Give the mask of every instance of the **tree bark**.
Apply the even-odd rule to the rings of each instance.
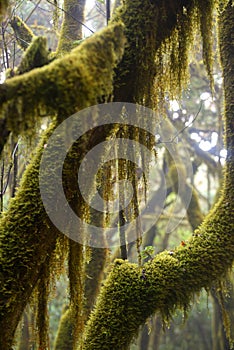
[[[86,0],[64,0],[64,19],[60,35],[59,45],[58,46],[58,50],[59,54],[67,53],[78,44],[76,43],[83,38],[82,29],[84,21],[84,12]]]
[[[140,325],[156,310],[160,311],[164,319],[169,317],[176,307],[187,307],[194,294],[203,287],[209,287],[213,281],[220,278],[232,264],[234,256],[233,224],[230,220],[233,210],[234,189],[233,178],[233,90],[233,67],[228,62],[231,57],[229,48],[232,28],[227,16],[225,20],[229,29],[223,28],[223,36],[229,40],[220,45],[223,59],[226,106],[226,143],[228,151],[226,177],[222,196],[219,202],[207,217],[202,225],[185,247],[179,247],[173,252],[165,252],[158,255],[151,261],[145,264],[144,279],[141,267],[118,259],[100,294],[97,305],[87,326],[82,349],[122,350],[127,349],[133,337],[137,332]],[[0,338],[0,347],[7,350],[11,348],[14,332],[22,312],[37,281],[42,266],[47,256],[53,250],[57,233],[46,216],[41,202],[38,181],[38,173],[41,154],[44,144],[42,144],[26,173],[20,189],[0,223],[2,251],[0,277],[1,284],[0,329],[5,329]],[[37,110],[38,104],[53,111],[63,111],[63,116],[96,103],[99,97],[112,93],[113,69],[123,53],[122,27],[118,24],[89,39],[64,59],[58,60],[47,66],[13,79],[0,86],[2,103],[15,98],[24,107],[20,117],[34,115]],[[156,74],[154,64],[155,54],[161,43],[171,34],[177,23],[178,13],[182,13],[185,6],[194,2],[181,0],[176,2],[130,0],[125,2],[122,12],[117,19],[124,22],[128,44],[124,58],[116,71],[115,88],[115,100],[141,103],[147,100],[148,96],[152,91],[153,79]],[[159,23],[165,29],[155,33]],[[230,14],[233,20],[233,9],[229,8]],[[165,11],[161,17],[162,4]],[[146,20],[149,15],[151,19],[149,24]],[[144,47],[149,43],[155,46]],[[136,26],[138,31],[133,31]]]
[[[0,246],[1,250],[0,263],[1,266],[0,271],[1,292],[0,303],[0,328],[5,330],[0,334],[0,348],[6,350],[10,349],[14,337],[14,333],[23,311],[36,284],[40,275],[40,272],[47,257],[51,255],[55,247],[58,232],[51,223],[46,214],[40,197],[39,178],[39,170],[41,157],[49,132],[47,132],[47,136],[42,141],[25,173],[19,189],[15,197],[11,202],[8,210],[1,219],[0,224]],[[110,94],[112,87],[111,82],[114,68],[123,51],[121,44],[121,40],[123,40],[121,27],[119,25],[111,27],[87,42],[88,50],[98,42],[100,48],[103,43],[103,49],[105,53],[105,61],[102,60],[101,56],[96,57],[92,73],[92,78],[96,87],[92,92],[92,94],[86,93],[85,97],[79,103],[79,108],[83,109],[88,105],[95,104],[103,93],[103,83],[105,86],[105,93]],[[91,60],[85,54],[85,46],[81,50],[80,62],[85,65],[89,65],[86,59]],[[31,74],[40,75],[44,68],[42,68],[38,71],[23,75],[25,79]],[[88,77],[83,76],[83,84],[89,86],[90,82]],[[51,155],[52,159],[56,159],[56,150]],[[23,79],[23,76],[11,79],[14,80]],[[115,29],[117,29],[119,37],[116,36]],[[76,108],[73,103],[73,113]],[[101,64],[97,64],[101,58]],[[95,78],[95,69],[97,75]]]
[[[136,334],[140,325],[153,313],[157,310],[161,312],[163,319],[170,317],[175,308],[182,307],[186,308],[196,292],[204,287],[209,288],[215,280],[221,279],[232,265],[234,257],[234,223],[230,219],[234,211],[234,183],[233,179],[234,171],[234,88],[233,42],[232,38],[234,19],[234,9],[230,1],[228,6],[224,9],[220,21],[220,50],[223,69],[225,98],[225,138],[227,150],[227,158],[223,190],[219,201],[206,217],[202,224],[196,231],[185,247],[177,247],[173,253],[165,252],[159,254],[150,262],[144,265],[144,272],[145,278],[142,279],[142,268],[121,260],[117,260],[114,268],[101,291],[95,310],[89,321],[84,338],[84,342],[80,349],[84,350],[111,349],[119,350],[128,349],[132,339]]]

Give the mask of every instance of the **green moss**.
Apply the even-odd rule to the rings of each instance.
[[[220,279],[231,266],[234,256],[234,241],[232,233],[234,228],[234,224],[228,220],[231,211],[224,211],[224,203],[222,199],[192,238],[184,247],[180,246],[173,252],[164,252],[156,256],[152,261],[147,263],[141,268],[136,265],[121,260],[117,260],[99,296],[96,307],[88,323],[83,345],[79,348],[85,350],[109,349],[113,347],[116,350],[128,349],[133,338],[137,333],[139,326],[145,322],[147,318],[156,311],[160,312],[164,321],[167,322],[177,307],[187,309],[195,293],[200,291],[202,287],[209,288],[214,280]]]
[[[47,46],[47,42],[46,38],[42,37],[35,37],[25,52],[20,64],[17,69],[19,74],[25,73],[35,68],[41,67],[49,63],[49,53],[46,46]]]
[[[13,78],[16,75],[20,75],[29,71],[37,67],[43,66],[49,62],[48,52],[46,48],[46,39],[42,37],[33,38],[32,42],[24,54],[21,62],[18,68],[14,70],[10,69],[6,71],[6,75],[7,79]],[[15,102],[16,101],[11,101],[1,110],[2,122],[2,126],[5,127],[6,131],[4,134],[6,134],[5,140],[2,142],[6,143],[8,134],[9,136],[10,130],[18,130],[14,136],[18,136],[19,126],[18,121],[14,118],[17,114],[18,116],[19,108]],[[27,118],[27,120],[24,119],[24,125],[22,128],[26,134],[30,142],[38,129],[39,123],[36,119],[32,118]]]
[[[82,245],[71,240],[69,242],[69,272],[68,272],[70,291],[70,316],[72,324],[72,339],[74,347],[83,331],[84,323],[83,315],[84,297],[84,280],[85,276],[84,271],[85,261],[84,263],[85,258],[84,249]],[[81,232],[78,233],[81,234]]]
[[[44,149],[44,139],[42,143],[37,151],[35,156],[25,172],[19,189],[14,199],[11,200],[8,211],[1,216],[0,225],[0,260],[1,264],[0,273],[1,292],[0,303],[0,323],[4,330],[0,337],[0,348],[8,349],[13,340],[15,330],[24,309],[40,275],[41,268],[47,257],[54,250],[57,234],[57,230],[53,227],[48,219],[41,201],[38,178],[41,155]]]
[[[195,293],[203,287],[209,288],[213,281],[224,275],[233,262],[234,252],[233,222],[229,219],[233,212],[233,174],[233,100],[232,96],[233,84],[230,72],[233,69],[228,62],[231,55],[224,56],[226,101],[226,124],[228,156],[227,161],[226,180],[223,195],[218,203],[191,239],[181,246],[170,252],[163,252],[142,267],[121,260],[117,260],[101,292],[96,306],[88,323],[81,349],[108,349],[123,350],[128,348],[139,327],[154,311],[159,311],[166,322],[177,307],[187,309]],[[1,87],[1,101],[15,98],[18,111],[15,118],[23,124],[24,118],[32,118],[37,116],[40,109],[51,113],[62,112],[62,118],[97,101],[100,96],[109,95],[112,91],[113,69],[123,53],[124,39],[122,35],[122,26],[118,24],[106,29],[83,43],[69,55],[44,67],[12,79]],[[43,147],[42,143],[36,157],[28,168],[16,198],[12,202],[9,209],[0,222],[1,238],[1,262],[0,279],[2,286],[0,309],[0,328],[4,328],[4,333],[0,337],[0,347],[8,350],[11,346],[13,334],[23,309],[42,272],[46,276],[42,269],[47,257],[55,249],[57,233],[46,217],[40,198],[38,179],[39,164]],[[128,45],[122,68],[117,71],[115,98],[125,99],[150,104],[156,68],[162,66],[161,72],[165,72],[165,62],[171,62],[169,66],[176,69],[179,77],[172,78],[173,84],[179,82],[179,88],[186,75],[188,39],[185,30],[176,26],[179,16],[185,17],[186,28],[193,29],[188,20],[198,12],[195,0],[179,14],[177,4],[172,1],[167,8],[164,2],[128,0],[116,16],[125,22]],[[79,282],[72,296],[75,304],[79,298]],[[164,34],[158,31],[159,24],[166,27]],[[178,33],[183,33],[178,47],[175,38],[180,39]],[[166,41],[173,29],[172,42]],[[72,275],[77,272],[77,267],[71,266]],[[73,152],[74,160],[77,155],[81,156],[82,152]],[[225,47],[224,54],[230,40],[222,43]],[[230,27],[228,15],[224,22]],[[166,55],[162,52],[162,47],[167,47]],[[45,294],[41,308],[45,308]],[[167,85],[163,85],[160,91],[164,92]],[[231,33],[223,32],[227,39]],[[71,276],[75,288],[76,280]],[[49,156],[56,158],[56,152]],[[71,188],[68,199],[72,198]],[[175,68],[175,61],[180,64]],[[140,135],[135,133],[134,139]],[[48,187],[48,192],[54,190]]]
[[[233,57],[233,41],[229,39],[233,28],[233,8],[230,1],[229,11],[222,20],[225,24],[221,25],[222,31],[221,52],[223,56],[225,96],[226,100],[226,138],[228,153],[224,187],[221,198],[194,234],[192,238],[186,242],[185,246],[179,246],[174,251],[159,253],[153,260],[147,263],[141,268],[136,265],[121,260],[117,260],[102,289],[95,308],[88,323],[83,344],[80,349],[85,350],[110,349],[121,350],[128,349],[132,340],[137,333],[139,326],[145,322],[148,317],[158,310],[161,314],[165,323],[177,308],[187,309],[195,294],[203,288],[209,289],[213,282],[222,279],[231,267],[234,259],[234,222],[230,219],[234,211],[234,188],[233,177],[234,173],[233,150],[234,129],[233,116],[233,64],[230,64],[230,57]],[[194,195],[191,206],[196,206],[196,199]]]
[[[73,350],[73,334],[72,336],[73,329],[72,318],[70,309],[67,309],[61,317],[57,334],[55,341],[54,348],[54,350]]]
[[[113,20],[122,20],[126,26],[125,32],[128,44],[123,58],[117,70],[115,84],[115,91],[114,96],[117,101],[135,102],[159,109],[168,93],[170,98],[179,97],[189,78],[188,69],[190,56],[193,49],[194,39],[198,31],[201,33],[203,44],[203,55],[209,77],[211,78],[212,72],[212,54],[213,50],[212,45],[213,40],[212,27],[213,12],[219,1],[199,1],[195,0],[189,1],[172,2],[158,1],[137,1],[131,0],[124,1],[124,5],[117,10]]]
[[[82,108],[84,108],[97,103],[98,97],[109,95],[112,91],[112,84],[113,70],[123,53],[124,46],[123,27],[119,24],[115,24],[107,28],[88,39],[68,55],[61,59],[57,59],[45,67],[35,69],[23,75],[11,79],[1,86],[1,99],[7,101],[14,99],[15,113],[8,115],[8,121],[12,128],[11,130],[16,134],[22,133],[28,130],[28,125],[34,124],[39,115],[54,114],[58,111],[63,115],[68,116]]]
[[[20,47],[24,50],[26,50],[30,44],[34,36],[32,31],[31,30],[21,18],[17,16],[15,16],[11,19],[10,23],[14,31],[16,38],[17,41]]]
[[[64,0],[64,18],[60,34],[60,38],[58,47],[57,51],[59,55],[70,52],[74,47],[74,43],[82,39],[83,39],[82,30],[84,19],[85,0],[81,0],[78,2],[75,0]]]

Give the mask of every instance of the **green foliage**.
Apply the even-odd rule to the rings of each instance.
[[[151,246],[147,246],[141,251],[140,255],[141,254],[142,259],[150,258],[151,260],[153,257],[153,255],[155,251],[155,247]]]

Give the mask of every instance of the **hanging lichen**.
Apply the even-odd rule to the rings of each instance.
[[[84,337],[84,344],[79,349],[87,350],[108,349],[113,348],[117,350],[128,349],[130,344],[140,325],[153,313],[157,310],[161,313],[162,317],[165,322],[169,319],[176,308],[180,307],[186,310],[194,296],[202,287],[209,288],[214,280],[218,280],[224,276],[231,267],[234,259],[234,242],[233,238],[234,222],[229,219],[233,212],[234,185],[233,180],[233,114],[233,65],[229,63],[230,53],[227,49],[228,44],[230,51],[233,44],[229,37],[233,23],[233,9],[230,4],[226,17],[222,40],[224,59],[225,94],[226,98],[226,119],[227,145],[228,152],[225,184],[221,198],[199,228],[195,232],[193,237],[184,244],[172,251],[159,254],[152,260],[144,265],[144,270],[135,265],[120,260],[116,261],[115,265],[102,290],[94,312],[91,316]]]
[[[111,349],[122,350],[128,347],[139,326],[149,315],[158,310],[166,322],[176,307],[187,308],[195,293],[203,287],[209,287],[213,280],[220,278],[232,264],[234,254],[233,223],[229,220],[233,210],[233,125],[231,121],[233,114],[232,84],[227,89],[227,105],[226,113],[230,121],[226,119],[228,158],[226,182],[222,198],[191,239],[173,251],[161,253],[142,267],[121,260],[117,261],[101,292],[96,308],[92,314],[85,333],[83,349]],[[29,118],[38,114],[38,107],[52,113],[59,111],[61,120],[71,113],[97,102],[100,97],[111,94],[113,69],[123,53],[124,40],[122,34],[122,25],[117,24],[88,39],[64,59],[58,60],[48,66],[10,80],[1,86],[1,103],[14,98],[20,110],[17,116]],[[40,272],[47,257],[55,249],[57,233],[46,216],[40,198],[38,180],[39,163],[44,146],[43,142],[26,173],[16,199],[12,201],[9,212],[4,215],[0,223],[2,252],[0,277],[3,282],[3,301],[0,305],[1,326],[5,325],[4,334],[0,334],[0,345],[7,349],[11,347],[14,331],[24,307],[40,276]],[[187,7],[171,2],[167,8],[163,1],[126,1],[117,18],[126,21],[126,32],[128,39],[127,53],[117,71],[114,98],[153,105],[152,95],[155,78],[158,74],[155,63],[158,57],[157,64],[162,65],[161,72],[165,72],[165,66],[169,61],[170,73],[175,88],[177,81],[179,91],[186,76],[184,67],[187,63],[186,51],[189,40],[182,37],[188,34],[177,26],[178,18],[184,14],[186,23],[196,13],[195,0]],[[66,188],[70,206],[77,205],[77,197],[72,188]],[[84,155],[84,149],[80,146],[81,153],[73,151],[74,165],[78,165],[77,156]],[[135,165],[131,165],[128,176],[133,177],[136,169]],[[179,39],[179,46],[167,38],[171,37]],[[160,87],[162,94],[166,91],[167,82]],[[140,140],[140,133],[134,133],[133,139]],[[86,137],[84,146],[91,146]],[[56,160],[56,152],[49,156]],[[141,139],[147,144],[145,134]],[[165,32],[159,31],[160,27],[165,28]],[[121,171],[121,175],[126,179],[126,174]],[[86,208],[83,213],[89,218]],[[169,48],[163,53],[163,47]],[[179,62],[176,68],[173,62]],[[76,266],[72,272],[78,271]],[[121,168],[126,170],[126,164]],[[48,192],[54,190],[48,187]],[[210,272],[207,276],[207,266]]]
[[[47,257],[40,271],[39,275],[39,279],[35,288],[33,292],[33,305],[36,304],[36,320],[35,331],[38,344],[40,349],[45,349],[49,348],[49,323],[48,304],[50,296],[53,295],[53,291],[55,288],[56,281],[61,275],[64,271],[64,261],[68,254],[68,240],[66,236],[62,235],[58,235],[56,241],[56,245],[53,251],[49,257]]]
[[[203,44],[203,55],[209,78],[212,78],[212,56],[213,50],[212,46],[213,38],[212,28],[213,12],[219,1],[200,1],[194,0],[190,2],[174,2],[169,4],[163,1],[125,1],[122,7],[118,9],[113,21],[121,19],[126,25],[125,33],[127,38],[128,45],[123,59],[117,70],[115,84],[115,97],[117,101],[122,101],[135,102],[159,109],[168,94],[171,99],[181,95],[182,89],[186,86],[189,77],[188,70],[191,53],[193,46],[194,40],[198,32],[201,33]]]
[[[234,246],[232,236],[234,227],[224,212],[220,213],[222,206],[218,205],[213,211],[191,240],[184,246],[179,247],[172,252],[164,252],[158,255],[152,260],[144,265],[143,269],[123,261],[116,261],[114,268],[107,280],[99,298],[95,311],[92,315],[87,328],[82,349],[109,349],[113,347],[117,350],[127,349],[139,327],[155,310],[159,310],[165,322],[169,319],[176,308],[181,307],[187,309],[194,293],[199,291],[202,287],[210,287],[213,280],[220,278],[225,270],[231,267],[234,254]],[[227,256],[227,245],[230,252]],[[207,266],[209,266],[209,274],[207,274]],[[224,229],[227,234],[223,235]]]

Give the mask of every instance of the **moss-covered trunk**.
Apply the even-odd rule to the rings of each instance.
[[[231,265],[234,255],[233,223],[229,220],[233,210],[233,116],[233,82],[230,77],[230,66],[226,62],[227,46],[230,41],[223,41],[222,49],[224,72],[229,69],[225,77],[226,101],[226,121],[228,156],[225,187],[222,198],[190,241],[183,247],[179,247],[173,252],[165,252],[160,254],[152,261],[145,264],[145,272],[138,266],[121,260],[117,261],[100,294],[96,308],[88,324],[82,349],[108,349],[122,350],[127,349],[138,328],[155,310],[159,310],[166,319],[177,305],[186,307],[196,291],[211,285],[212,281],[220,277]],[[37,118],[38,108],[55,113],[59,111],[68,116],[78,110],[97,103],[98,99],[112,93],[113,81],[113,71],[123,52],[123,41],[122,25],[118,24],[111,26],[83,43],[69,55],[50,64],[46,67],[36,69],[19,77],[13,78],[0,86],[0,101],[3,105],[14,99],[19,108],[18,114],[9,121],[10,129],[16,133],[25,131],[27,118]],[[1,289],[0,320],[0,329],[4,329],[0,336],[0,348],[6,350],[11,348],[14,332],[26,304],[35,285],[39,278],[41,269],[54,248],[57,234],[46,215],[40,199],[38,176],[41,153],[44,147],[42,143],[25,174],[20,190],[0,222],[1,253],[0,258],[1,267],[0,274]],[[124,57],[117,69],[114,84],[114,100],[152,104],[153,82],[156,74],[155,56],[163,41],[171,36],[180,18],[181,22],[178,31],[186,38],[180,43],[185,45],[190,37],[184,32],[183,23],[189,25],[191,9],[198,6],[201,2],[185,0],[176,1],[126,0],[117,15],[115,21],[122,21],[125,26],[125,32],[128,42]],[[182,64],[186,66],[186,56],[182,47]],[[181,75],[182,68],[175,67],[175,76]],[[231,35],[223,26],[223,37]],[[229,31],[231,25],[227,18]],[[203,1],[208,5],[213,2]],[[18,130],[19,121],[22,129]],[[92,139],[89,145],[92,149]],[[82,153],[76,156],[82,158]]]
[[[234,9],[230,3],[221,14],[220,27],[220,48],[224,79],[225,101],[225,124],[226,146],[228,151],[224,186],[220,199],[213,209],[207,216],[204,221],[184,247],[179,247],[173,251],[160,253],[151,262],[144,264],[144,275],[141,268],[136,265],[118,259],[101,292],[95,310],[89,321],[84,338],[84,342],[80,349],[85,350],[110,349],[121,350],[128,349],[133,338],[136,334],[140,325],[155,311],[161,312],[163,318],[167,319],[177,307],[186,308],[193,298],[194,293],[198,292],[202,287],[209,288],[215,280],[221,279],[232,265],[234,257],[234,221],[229,219],[233,216],[234,208],[234,97],[234,65],[233,42],[232,38],[234,19]]]
[[[1,287],[0,294],[0,329],[5,331],[0,333],[0,348],[6,350],[10,349],[14,338],[14,333],[23,311],[40,276],[41,269],[55,248],[56,240],[58,233],[46,215],[40,196],[39,181],[39,170],[41,157],[48,134],[42,141],[25,173],[16,197],[11,201],[8,211],[1,217],[0,226],[0,283]],[[91,93],[85,93],[85,97],[75,101],[73,96],[69,95],[69,88],[67,98],[72,97],[73,102],[68,103],[68,113],[95,103],[104,94],[111,94],[113,69],[123,53],[123,33],[121,25],[116,25],[104,30],[95,37],[87,41],[80,49],[81,56],[77,64],[76,59],[68,63],[70,69],[75,64],[80,77],[74,82],[80,86],[80,98],[85,89],[85,86],[90,84],[89,75],[82,67],[87,67],[91,61],[89,57],[90,51],[96,51],[96,44],[100,47],[105,58],[101,55],[97,56],[93,55],[93,65],[91,78],[96,86]],[[10,85],[18,84],[20,79],[26,89],[27,79],[34,82],[34,92],[38,81],[36,76],[43,74],[44,67],[8,81]],[[58,94],[64,90],[63,66],[56,72],[51,65],[47,66],[58,85],[54,87]],[[50,159],[57,159],[55,147]],[[38,100],[38,93],[33,103],[35,108]],[[30,117],[31,113],[23,115],[26,118]],[[66,107],[59,106],[63,112]],[[87,44],[88,50],[84,49]],[[66,103],[64,99],[61,103]]]
[[[78,41],[82,39],[83,37],[82,31],[82,27],[84,22],[84,12],[86,0],[64,0],[64,19],[60,35],[60,39],[58,47],[58,51],[60,54],[69,52],[73,48],[77,45]]]

